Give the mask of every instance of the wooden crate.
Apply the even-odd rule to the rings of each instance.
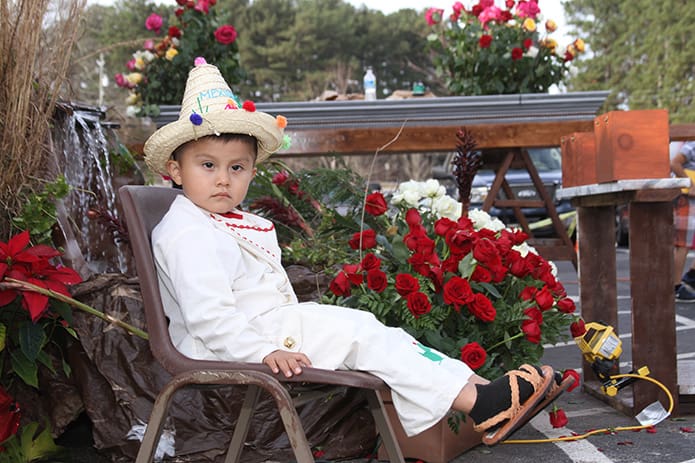
[[[595,140],[595,136],[593,132],[576,132],[561,138],[562,168],[562,181],[563,187],[568,187],[592,184],[597,183],[596,151]]]
[[[594,131],[596,146],[597,181],[600,183],[628,179],[665,178],[670,175],[669,148],[669,130],[668,111],[660,109],[652,110],[614,111],[597,116],[594,120]]]

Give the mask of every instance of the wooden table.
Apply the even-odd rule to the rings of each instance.
[[[614,182],[565,188],[558,191],[558,197],[571,200],[578,210],[578,254],[581,313],[585,321],[599,321],[612,326],[619,332],[618,321],[615,233],[615,206],[628,203],[630,243],[630,282],[632,305],[632,362],[634,369],[647,365],[651,372],[650,376],[664,384],[673,396],[675,402],[674,415],[679,412],[678,372],[675,323],[673,243],[673,199],[679,194],[680,188],[689,186],[690,179],[661,179],[625,180]],[[645,381],[637,381],[632,387],[632,395],[627,387],[612,398],[602,393],[599,382],[588,364],[583,363],[585,389],[628,414],[634,415],[657,399],[667,408],[667,397],[654,385]]]

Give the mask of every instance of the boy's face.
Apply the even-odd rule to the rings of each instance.
[[[256,174],[254,149],[249,144],[239,140],[224,141],[213,137],[206,137],[186,145],[176,160],[168,160],[167,169],[171,178],[182,186],[184,194],[196,205],[210,212],[219,213],[225,213],[237,207],[245,198],[250,183]]]

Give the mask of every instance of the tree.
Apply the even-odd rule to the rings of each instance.
[[[609,89],[611,93],[603,109],[668,109],[671,122],[695,122],[695,107],[691,106],[695,88],[695,48],[689,45],[690,39],[695,33],[695,10],[687,0],[665,0],[658,2],[643,0],[619,0],[608,2],[600,0],[568,0],[564,5],[568,22],[580,36],[585,37],[590,51],[585,58],[576,62],[578,73],[567,83],[570,90],[600,90]]]

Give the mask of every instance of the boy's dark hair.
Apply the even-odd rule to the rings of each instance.
[[[198,140],[211,139],[219,140],[225,143],[233,141],[240,141],[253,147],[254,161],[256,159],[258,151],[258,143],[256,137],[247,134],[233,133],[222,133],[219,135],[207,135],[198,139]],[[178,161],[179,156],[188,144],[197,140],[191,140],[179,146],[172,152],[171,159]]]

